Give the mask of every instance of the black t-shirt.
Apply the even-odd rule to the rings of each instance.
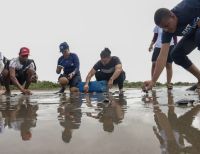
[[[171,10],[177,17],[178,18],[178,22],[176,31],[173,33],[168,33],[170,32],[163,31],[162,38],[162,43],[169,43],[171,40],[173,36],[185,36],[190,34],[197,26],[197,22],[200,18],[200,0],[184,0],[181,2]]]
[[[115,66],[119,64],[121,64],[121,62],[119,58],[115,56],[112,56],[110,62],[108,64],[104,65],[102,63],[100,59],[93,67],[95,71],[99,71],[99,70],[104,73],[111,74],[109,73],[114,73],[115,69]]]

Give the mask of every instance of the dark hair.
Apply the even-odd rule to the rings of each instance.
[[[155,24],[159,26],[162,20],[165,19],[169,18],[171,15],[171,11],[169,9],[165,8],[161,8],[157,10],[154,15],[154,20]]]
[[[68,130],[67,134],[64,130],[62,133],[62,139],[65,143],[69,143],[72,137],[72,133],[71,130]]]
[[[110,57],[111,55],[111,50],[110,52],[109,48],[105,48],[103,49],[105,50],[101,51],[100,56],[101,58]]]

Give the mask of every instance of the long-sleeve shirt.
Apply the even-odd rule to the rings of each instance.
[[[57,65],[63,67],[64,73],[66,75],[67,75],[73,72],[77,75],[80,75],[80,71],[79,70],[80,64],[78,56],[74,53],[70,53],[70,55],[66,58],[63,56],[61,56],[58,60],[58,61]]]

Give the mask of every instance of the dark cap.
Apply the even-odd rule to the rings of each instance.
[[[111,55],[111,50],[110,52],[109,48],[105,48],[103,49],[105,50],[101,51],[100,56],[101,58],[110,57]]]
[[[64,42],[59,45],[60,52],[62,52],[66,50],[67,49],[69,49],[69,44],[68,46],[67,42]]]

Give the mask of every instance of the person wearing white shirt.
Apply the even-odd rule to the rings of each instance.
[[[30,95],[31,93],[32,92],[28,89],[30,84],[37,81],[36,66],[33,60],[32,59],[28,59],[28,57],[30,53],[29,49],[25,47],[23,47],[20,49],[19,56],[16,58],[12,58],[14,59],[10,60],[9,64],[5,69],[4,73],[1,75],[3,75],[4,83],[6,89],[5,93],[6,95],[10,95],[11,93],[9,85],[12,84],[16,86],[23,94],[27,94]]]
[[[152,62],[151,75],[152,77],[155,69],[156,62],[159,55],[162,43],[161,40],[163,29],[158,26],[155,26],[154,30],[154,34],[153,38],[149,47],[149,52],[151,52],[153,48],[153,44],[154,46],[154,51],[153,49],[152,60],[151,58]],[[173,61],[170,54],[175,44],[177,44],[177,37],[173,37],[173,40],[171,40],[170,45],[170,52],[168,54],[167,62],[165,68],[166,66],[167,80],[167,87],[169,90],[173,88],[173,84],[171,83],[173,72],[172,65]]]

